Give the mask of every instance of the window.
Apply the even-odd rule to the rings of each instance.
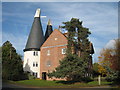
[[[50,54],[50,50],[48,50],[47,53],[48,57]]]
[[[56,41],[58,38],[55,38]]]
[[[38,73],[37,75],[37,72],[33,72],[32,75],[36,77],[37,77]]]
[[[33,77],[35,75],[34,71],[33,73]]]
[[[35,67],[35,63],[33,61],[33,67]]]
[[[36,51],[34,51],[33,54],[33,56],[38,56],[38,52]]]
[[[48,60],[46,65],[49,67],[51,66],[51,61],[49,59],[49,62]]]
[[[35,74],[35,77],[37,77],[37,71]]]
[[[36,50],[36,56],[38,56],[38,52]]]
[[[66,54],[66,48],[62,48],[62,54]]]
[[[33,62],[33,67],[38,67],[38,62]]]
[[[38,67],[38,63],[36,61],[36,67]]]
[[[33,53],[33,56],[35,56],[35,50]]]

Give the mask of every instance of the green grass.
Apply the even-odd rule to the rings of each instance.
[[[64,84],[59,84],[54,81],[50,81],[40,80],[25,80],[21,81],[17,81],[14,83],[25,85],[35,86],[40,87],[47,87],[58,86],[62,86]]]
[[[52,81],[38,80],[24,80],[22,81],[13,81],[15,82],[12,81],[11,83],[23,85],[23,86],[26,85],[24,86],[38,87],[50,87],[61,88],[64,87],[62,88],[66,87],[69,88],[76,87],[74,88],[84,87],[88,87],[99,86],[97,81],[93,81],[88,83],[84,83],[78,82],[70,84],[67,82],[68,83],[64,83],[67,81]],[[107,85],[111,84],[111,82],[101,82],[101,85]]]

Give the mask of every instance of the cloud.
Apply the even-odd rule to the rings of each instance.
[[[115,39],[114,40],[110,40],[105,46],[105,48],[114,48],[116,42]]]

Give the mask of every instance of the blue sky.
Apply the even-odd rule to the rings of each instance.
[[[63,2],[65,3],[59,2],[30,2],[15,2],[3,2],[2,5],[2,41],[4,42],[7,40],[9,40],[17,50],[18,53],[22,55],[23,55],[23,50],[25,47],[27,39],[28,36],[33,22],[35,11],[38,8],[42,9],[41,10],[41,16],[48,16],[45,18],[41,18],[42,25],[43,27],[43,31],[45,32],[48,19],[51,19],[52,24],[54,29],[57,29],[59,25],[63,25],[62,22],[69,21],[72,17],[75,18],[79,18],[82,22],[83,20],[83,26],[89,28],[89,29],[92,33],[89,38],[90,40],[93,44],[95,49],[95,53],[93,56],[93,60],[95,63],[98,59],[97,58],[99,55],[100,50],[105,47],[106,47],[106,45],[110,47],[111,46],[113,42],[112,40],[117,38],[118,36],[118,3],[116,2],[98,2],[100,3],[94,2],[88,2],[90,3],[84,2]]]

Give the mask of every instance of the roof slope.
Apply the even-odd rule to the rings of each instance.
[[[44,47],[54,46],[61,45],[67,45],[67,39],[59,30],[55,29],[44,43],[41,47],[41,48]]]

